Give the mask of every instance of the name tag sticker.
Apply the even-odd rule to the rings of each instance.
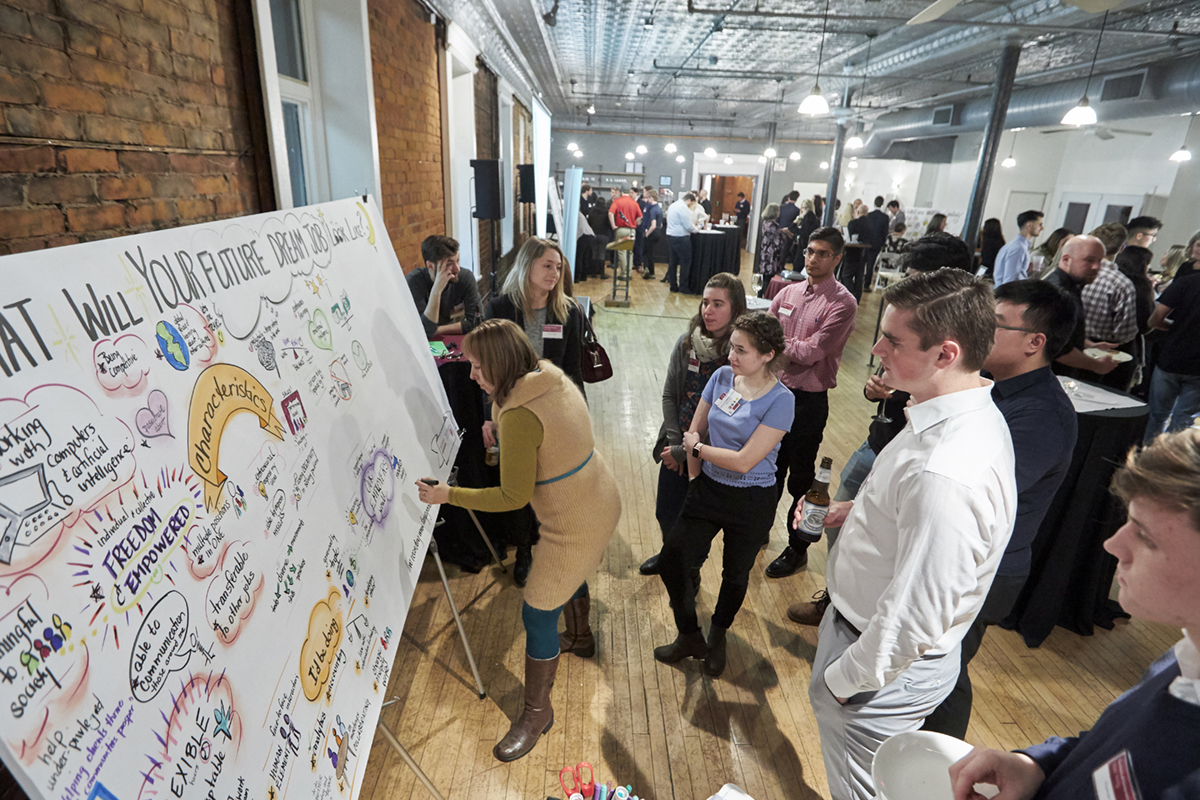
[[[700,370],[700,360],[696,357],[694,349],[693,351],[689,351],[688,366],[688,371],[698,373]]]
[[[1138,788],[1129,750],[1122,751],[1093,772],[1092,777],[1098,800],[1142,800],[1142,796]]]
[[[791,316],[794,310],[794,305],[785,303],[780,306],[779,313],[784,316]]]
[[[742,396],[736,390],[730,389],[722,393],[718,398],[716,403],[716,407],[727,415],[732,416],[743,401]]]
[[[545,324],[542,331],[543,339],[563,339],[563,325],[557,325]]]

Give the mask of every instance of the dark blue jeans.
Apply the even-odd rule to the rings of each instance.
[[[667,278],[671,291],[678,291],[680,287],[679,282],[681,281],[686,285],[689,278],[691,269],[692,253],[690,235],[682,236],[668,236],[668,244],[669,252]]]

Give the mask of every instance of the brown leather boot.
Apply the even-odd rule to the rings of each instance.
[[[818,627],[830,603],[830,599],[825,589],[813,594],[813,602],[791,604],[787,610],[787,617],[793,622],[808,626]]]
[[[566,630],[559,635],[560,653],[573,653],[582,658],[592,658],[596,651],[595,639],[589,625],[590,596],[570,599],[564,607],[563,611]]]
[[[501,762],[511,762],[523,757],[534,747],[542,734],[548,732],[554,723],[554,714],[550,699],[560,656],[544,660],[535,659],[527,655],[525,662],[524,707],[522,712],[506,734],[493,748],[494,757]]]

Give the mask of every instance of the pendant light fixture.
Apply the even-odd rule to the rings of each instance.
[[[631,151],[625,153],[625,161],[633,161],[635,158],[635,154]]]
[[[1190,135],[1192,124],[1195,118],[1194,112],[1191,117],[1183,145],[1169,157],[1170,162],[1181,163],[1192,160],[1192,155],[1187,145],[1188,138]]]
[[[799,113],[811,116],[816,116],[828,114],[830,109],[827,100],[822,96],[819,84],[820,70],[823,57],[823,47],[827,24],[829,5],[829,0],[827,0],[824,14],[820,45],[816,80],[809,96],[805,97],[798,109]]]
[[[1015,142],[1017,131],[1014,129],[1010,146],[1010,153],[1001,163],[1001,167],[1007,168],[1011,168],[1015,167],[1017,162],[1013,156],[1013,152],[1015,149]]]
[[[1090,105],[1088,94],[1090,87],[1090,80],[1093,74],[1109,12],[1106,10],[1102,23],[1087,80],[1085,84],[1085,91],[1078,104],[1067,112],[1060,121],[1062,125],[1072,125],[1077,127],[1096,124],[1097,120],[1096,112]]]
[[[862,97],[865,93],[865,88],[867,80],[867,70],[869,66],[870,60],[871,47],[876,34],[872,33],[867,33],[868,41],[868,47],[865,61],[863,67],[863,79],[859,94],[856,100],[856,107],[861,110]],[[864,142],[859,133],[862,123],[856,123],[855,133],[846,141],[845,145],[846,149],[853,150],[863,149]]]

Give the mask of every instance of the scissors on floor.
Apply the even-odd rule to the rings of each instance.
[[[586,762],[581,762],[573,767],[567,766],[560,770],[560,784],[565,794],[569,798],[574,795],[578,795],[584,798],[593,798],[595,789],[593,766]],[[586,782],[581,779],[585,767],[588,777]],[[569,784],[565,781],[569,778],[573,782]]]

